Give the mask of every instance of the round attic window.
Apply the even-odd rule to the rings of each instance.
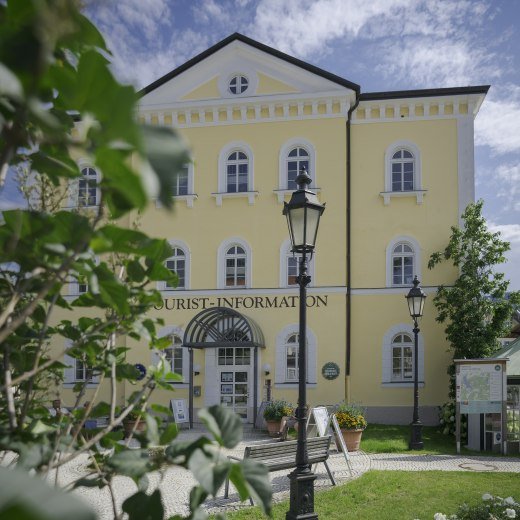
[[[249,85],[249,81],[245,76],[241,75],[236,75],[230,80],[229,85],[229,90],[232,94],[237,95],[244,93],[247,89]]]

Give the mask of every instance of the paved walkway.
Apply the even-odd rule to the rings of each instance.
[[[520,473],[520,458],[508,458],[477,456],[466,456],[403,454],[383,454],[369,455],[361,451],[349,454],[353,472],[351,476],[343,454],[333,451],[329,460],[329,465],[338,483],[343,483],[356,478],[369,470],[399,470],[408,471],[431,470],[449,471],[508,472]],[[166,471],[162,479],[158,473],[149,475],[149,489],[160,487],[162,491],[167,515],[188,514],[187,503],[190,490],[195,483],[192,474],[181,468],[173,468]],[[109,494],[98,489],[79,488],[76,492],[97,510],[99,520],[109,520],[113,518]],[[227,510],[249,507],[249,502],[241,503],[235,489],[230,485],[230,495],[228,499],[223,498],[223,489],[218,497],[209,499],[206,503],[206,509],[211,513]],[[289,480],[287,476],[289,469],[269,474],[273,489],[273,497],[276,502],[287,498],[289,494]],[[244,440],[234,450],[224,450],[227,455],[242,456],[246,445],[273,441],[263,433],[246,432]],[[115,480],[114,486],[118,502],[122,503],[127,497],[136,491],[136,485],[128,478],[120,477]],[[60,474],[60,482],[64,483],[72,478],[76,478],[83,473],[86,459],[76,461]],[[314,485],[317,490],[330,488],[331,484],[323,464],[319,464],[313,471],[318,475]],[[185,440],[193,439],[201,435],[202,431],[191,431],[183,430],[178,438]]]

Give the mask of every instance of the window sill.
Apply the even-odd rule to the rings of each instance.
[[[192,208],[193,206],[193,202],[198,198],[198,194],[185,194],[187,195],[182,195],[174,196],[171,198],[175,201],[176,200],[182,200],[186,201],[186,204],[188,208]],[[155,202],[156,208],[163,208],[162,203],[157,198]]]
[[[390,191],[380,192],[380,195],[383,199],[385,205],[389,205],[392,197],[400,198],[405,197],[416,197],[417,204],[422,204],[424,195],[426,194],[428,190],[413,190],[409,191]]]
[[[253,200],[257,197],[259,193],[258,191],[248,191],[246,192],[223,192],[211,193],[212,196],[215,197],[217,206],[222,206],[222,200],[225,198],[247,198],[249,205],[253,205],[255,201]]]
[[[272,191],[276,196],[277,194],[278,202],[278,203],[282,204],[285,200],[285,196],[288,195],[290,196],[296,190],[284,189],[276,189]],[[308,189],[315,192],[315,193],[319,193],[321,190],[321,188],[319,188],[311,186]]]
[[[381,385],[384,388],[413,388],[414,386],[414,382],[402,381],[393,381],[389,382],[382,382]],[[420,381],[418,384],[419,388],[424,388],[425,385],[423,381]]]
[[[71,381],[63,382],[63,387],[66,388],[72,388],[77,384],[82,384],[85,382],[80,380],[81,381]],[[99,382],[90,382],[92,383],[87,383],[86,388],[95,388],[98,386]]]
[[[290,381],[292,382],[275,382],[274,388],[284,388],[286,389],[289,388],[293,388],[297,389],[299,385],[298,381],[294,382]],[[308,387],[306,388],[315,388],[317,387],[317,383],[312,383],[308,382],[306,386]]]

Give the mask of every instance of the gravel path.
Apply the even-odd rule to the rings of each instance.
[[[339,484],[356,478],[369,470],[409,471],[432,470],[448,471],[511,472],[520,473],[520,458],[508,458],[477,456],[424,455],[416,454],[367,454],[361,451],[349,454],[352,470],[351,475],[343,454],[332,450],[329,460],[329,466]],[[149,474],[149,490],[161,487],[167,515],[188,514],[187,504],[190,490],[195,483],[191,473],[181,468],[173,468],[166,471],[161,482],[159,473]],[[96,510],[99,520],[111,520],[113,516],[109,492],[93,488],[80,488],[74,492]],[[212,513],[224,510],[230,510],[249,507],[249,502],[241,503],[237,494],[231,484],[229,499],[223,498],[223,489],[217,498],[212,498],[206,502],[206,509]],[[269,473],[273,489],[273,497],[276,502],[289,497],[289,481],[287,477],[289,470]],[[63,484],[77,478],[83,473],[87,460],[85,456],[77,459],[60,471],[59,482]],[[232,450],[225,450],[225,455],[243,456],[244,446],[259,443],[272,442],[264,433],[246,432],[244,441]],[[118,504],[122,503],[126,498],[138,489],[130,478],[120,477],[114,480],[114,488]],[[319,464],[313,469],[317,476],[314,487],[318,490],[330,488],[331,484],[323,464]],[[202,432],[183,430],[179,436],[181,440],[195,439]]]

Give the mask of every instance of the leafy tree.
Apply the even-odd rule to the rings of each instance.
[[[432,253],[428,265],[430,270],[443,261],[451,261],[459,270],[459,276],[453,286],[440,286],[434,299],[434,303],[438,311],[437,322],[446,323],[445,332],[455,359],[488,357],[499,348],[498,338],[507,334],[514,308],[520,304],[520,292],[506,294],[509,283],[495,268],[506,260],[504,255],[509,249],[509,243],[502,240],[499,233],[491,233],[482,214],[483,200],[476,203],[469,204],[461,217],[465,224],[461,227],[452,227],[451,237],[444,251]],[[450,379],[450,398],[455,398],[455,367],[453,363],[447,368]]]
[[[69,518],[77,506],[76,518],[93,518],[71,495],[64,498],[56,492],[51,501],[35,500],[45,494],[42,481],[28,477],[28,471],[46,476],[85,452],[91,457],[91,472],[74,485],[106,487],[111,491],[114,475],[127,475],[140,484],[150,470],[162,471],[173,463],[191,470],[198,481],[190,496],[190,518],[205,518],[199,506],[221,486],[228,474],[243,499],[251,495],[269,512],[271,494],[265,469],[260,465],[229,462],[214,446],[233,447],[241,438],[240,418],[217,406],[199,413],[214,441],[205,436],[191,443],[178,442],[176,425],[163,423],[158,417],[169,414],[169,409],[151,403],[155,388],[172,389],[168,381],[176,380],[163,356],[141,382],[137,369],[126,361],[123,338],[128,337],[148,343],[151,348],[164,349],[170,341],[157,337],[156,326],[162,321],[149,318],[146,313],[162,300],[159,292],[152,288],[159,279],[175,285],[177,278],[163,264],[172,252],[165,239],[156,239],[121,223],[145,208],[150,197],[158,197],[166,208],[171,207],[171,178],[190,157],[174,130],[137,125],[134,119],[137,97],[133,88],[119,84],[111,74],[107,57],[111,55],[97,29],[81,13],[75,0],[14,0],[0,3],[0,191],[9,171],[18,170],[32,185],[29,202],[39,197],[40,203],[30,204],[27,210],[3,211],[0,227],[0,459],[0,517],[47,518]],[[58,388],[64,374],[63,354],[81,361],[100,381],[92,399],[85,404],[86,381],[75,386],[75,402],[70,415],[49,416],[49,388]],[[99,206],[70,212],[59,207],[63,188],[81,175],[76,158],[85,156],[101,173]],[[122,504],[130,519],[141,518],[144,510],[150,519],[163,519],[164,513],[159,489],[149,495],[140,490]],[[142,448],[130,451],[117,429],[128,415],[135,413],[147,422],[146,434],[135,434]],[[72,301],[61,296],[71,278],[88,281],[88,291]],[[118,381],[126,381],[137,388],[122,409],[116,408]],[[108,424],[86,439],[82,429],[88,418],[108,417]],[[109,402],[100,401],[97,394],[104,383],[111,389]],[[58,307],[70,312],[71,319],[57,319],[54,312]],[[149,458],[148,445],[166,446]],[[82,308],[95,309],[86,317],[74,319]],[[114,518],[122,517],[113,498]],[[8,461],[17,471],[4,468]]]

